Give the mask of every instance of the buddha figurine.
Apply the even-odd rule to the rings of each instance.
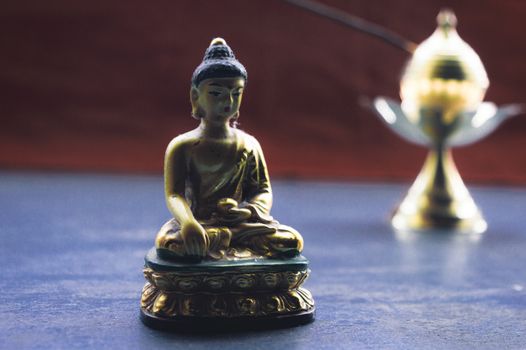
[[[144,274],[146,281],[141,294],[141,319],[148,326],[159,329],[198,331],[277,327],[305,324],[314,320],[315,306],[311,293],[302,286],[309,274],[308,260],[301,255],[303,240],[300,234],[290,227],[282,225],[271,217],[272,193],[267,168],[261,147],[256,139],[236,127],[242,97],[247,81],[246,70],[223,39],[217,38],[212,41],[205,54],[203,61],[193,73],[190,94],[193,117],[200,121],[198,128],[173,138],[167,148],[164,167],[166,204],[173,217],[157,233],[155,245],[145,256]]]
[[[267,168],[261,147],[254,137],[236,128],[242,96],[247,83],[247,73],[244,67],[235,57],[233,52],[223,39],[215,38],[205,52],[204,60],[193,73],[190,94],[192,116],[200,121],[197,128],[174,138],[167,147],[164,166],[166,204],[173,217],[158,232],[155,243],[158,256],[169,260],[183,260],[222,259],[230,256],[241,257],[259,256],[271,258],[290,258],[298,255],[303,249],[303,240],[300,234],[292,228],[281,224],[270,216],[272,201],[272,192]]]

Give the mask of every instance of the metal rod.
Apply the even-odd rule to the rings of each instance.
[[[413,53],[417,45],[413,42],[404,38],[400,35],[383,27],[342,11],[333,7],[311,0],[285,0],[286,2],[322,16],[329,19],[375,37],[409,53]]]

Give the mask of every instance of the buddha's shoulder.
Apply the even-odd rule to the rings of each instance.
[[[194,144],[199,141],[199,135],[196,130],[192,130],[177,136],[171,140],[167,147],[167,152],[182,151],[186,150],[190,146]]]
[[[259,143],[257,139],[253,136],[241,130],[237,129],[236,130],[237,136],[239,140],[243,142],[244,145],[247,150],[258,150],[261,148]]]

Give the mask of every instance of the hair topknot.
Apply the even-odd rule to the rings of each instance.
[[[204,80],[214,78],[226,78],[241,77],[247,82],[247,73],[245,68],[236,58],[231,48],[227,44],[225,40],[221,38],[214,38],[211,42],[205,53],[202,63],[196,68],[192,76],[192,85],[197,86]]]

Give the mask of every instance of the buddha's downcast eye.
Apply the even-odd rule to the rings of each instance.
[[[215,91],[210,91],[209,94],[214,96],[218,96],[222,93]]]

